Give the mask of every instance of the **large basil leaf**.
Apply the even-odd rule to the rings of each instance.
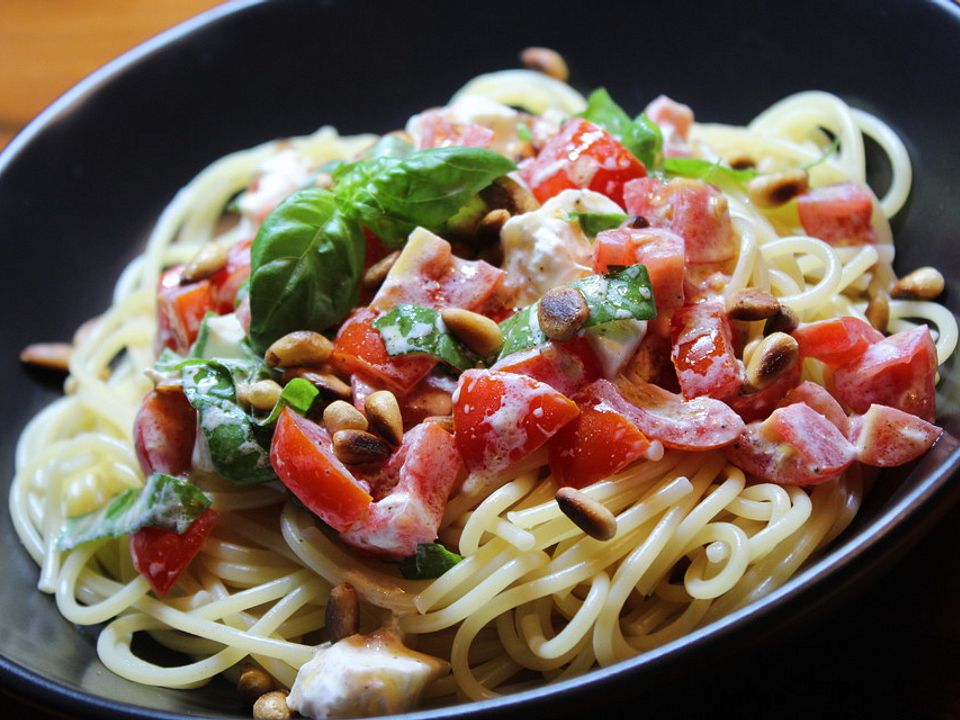
[[[58,549],[66,550],[90,541],[126,535],[148,526],[158,527],[173,530],[181,534],[187,530],[192,522],[211,506],[211,499],[200,490],[184,479],[160,473],[153,473],[147,480],[143,488],[129,489],[111,499],[109,503],[100,509],[76,518],[68,519],[58,538]]]
[[[307,329],[321,331],[341,321],[357,302],[359,280],[362,274],[365,248],[363,233],[357,224],[338,212],[333,195],[328,191],[316,187],[294,193],[268,216],[259,231],[252,247],[250,284],[251,344],[260,354],[275,340],[295,330]]]
[[[431,579],[439,577],[463,559],[459,554],[449,551],[442,545],[438,543],[427,544],[423,543],[417,546],[416,554],[400,561],[400,572],[406,579]]]
[[[615,103],[605,88],[598,88],[588,97],[586,109],[579,116],[605,129],[613,135],[651,171],[659,167],[662,161],[663,138],[659,127],[643,113],[632,120],[619,105]]]
[[[372,324],[381,334],[388,354],[392,356],[419,352],[431,355],[460,370],[465,370],[476,366],[479,358],[464,347],[448,332],[442,322],[440,314],[436,309],[399,303],[395,308],[375,319]]]
[[[523,308],[510,317],[500,323],[500,328],[504,338],[504,343],[498,358],[502,359],[516,352],[542,345],[547,342],[547,337],[540,328],[537,314],[538,310],[538,303],[534,303]]]

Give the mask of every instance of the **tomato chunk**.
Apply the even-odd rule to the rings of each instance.
[[[683,238],[685,245],[685,254],[687,263],[722,262],[734,257],[737,245],[726,198],[717,188],[702,181],[684,178],[676,178],[667,182],[652,178],[643,178],[627,183],[624,188],[624,196],[627,212],[644,217],[652,227],[670,230]]]
[[[146,577],[154,591],[159,595],[166,595],[192,561],[202,547],[217,521],[218,513],[212,509],[208,509],[193,521],[183,534],[178,534],[175,530],[147,526],[130,535],[129,545],[134,567]]]
[[[286,407],[278,419],[271,446],[270,457],[272,466],[283,483],[308,509],[333,528],[342,532],[367,515],[372,500],[371,496],[334,454],[330,437],[325,429]]]
[[[834,478],[852,464],[857,455],[854,448],[830,421],[803,403],[797,403],[775,410],[766,421],[750,423],[733,443],[723,450],[731,462],[746,472],[761,480],[782,485],[815,485]]]
[[[604,194],[622,206],[624,184],[628,181],[646,176],[645,166],[611,135],[598,126],[578,117],[568,121],[561,129],[541,150],[537,157],[521,166],[520,174],[538,200],[543,203],[566,189],[586,188]]]
[[[694,120],[694,113],[689,106],[679,103],[664,95],[660,95],[656,98],[646,107],[645,112],[651,120],[659,126],[664,136],[664,156],[669,157],[686,157],[691,155],[691,149],[687,143],[687,139]]]
[[[442,110],[426,111],[420,115],[421,134],[418,149],[454,146],[477,147],[491,147],[495,138],[495,131],[475,123],[456,123],[451,121]]]
[[[911,330],[897,333],[870,346],[853,362],[835,371],[834,377],[837,398],[855,412],[863,413],[874,403],[899,409],[929,421],[934,420],[935,402],[935,379],[937,368],[937,351],[926,325],[922,325]]]
[[[780,404],[786,393],[796,386],[800,381],[802,371],[800,363],[795,363],[792,367],[780,374],[776,379],[763,389],[748,394],[740,393],[727,401],[733,410],[737,412],[746,423],[766,418]]]
[[[879,242],[877,236],[871,225],[871,218],[873,210],[873,195],[865,188],[852,182],[813,188],[797,198],[797,207],[801,224],[808,235],[815,237],[835,246],[856,245]]]
[[[727,399],[739,392],[743,382],[742,364],[737,360],[733,344],[731,326],[723,305],[712,301],[682,307],[673,314],[671,336],[673,347],[672,358],[683,396],[688,399],[705,395],[719,399]]]
[[[161,392],[152,391],[145,398],[135,419],[133,434],[135,452],[144,475],[160,472],[172,475],[182,475],[191,468],[191,461],[196,435],[196,412],[182,392]]]
[[[489,370],[468,370],[461,375],[454,397],[454,423],[457,446],[468,469],[475,472],[495,473],[522,459],[540,447],[562,427],[574,419],[580,413],[576,403],[545,384],[518,374]]]
[[[237,293],[249,276],[251,269],[251,253],[252,239],[246,239],[236,243],[229,248],[226,266],[211,276],[218,314],[226,314],[234,310]]]
[[[884,339],[883,334],[861,319],[849,316],[802,324],[791,333],[798,343],[801,356],[815,358],[834,368],[841,367],[859,358],[867,348]]]
[[[891,467],[901,465],[916,459],[925,453],[942,434],[942,429],[916,416],[897,409],[876,404],[872,404],[866,413],[853,419],[848,437],[856,447],[858,459],[865,464],[878,467]]]
[[[784,395],[782,400],[778,405],[782,407],[799,402],[805,404],[825,417],[841,431],[844,435],[849,437],[850,421],[839,402],[833,397],[827,389],[816,383],[809,381],[804,381]]]
[[[181,285],[181,277],[182,265],[164,272],[160,279],[157,302],[157,318],[158,326],[155,347],[158,354],[166,347],[184,355],[196,339],[203,319],[208,312],[216,312],[219,306],[212,283],[207,279],[192,283]]]
[[[652,285],[658,316],[666,315],[684,304],[684,281],[686,266],[683,238],[668,230],[620,228],[601,232],[596,236],[593,252],[593,269],[595,273],[606,273],[611,265],[628,265],[640,263],[646,266]]]
[[[492,369],[526,376],[545,383],[566,396],[571,396],[580,389],[602,376],[602,370],[596,357],[588,342],[582,337],[576,337],[568,341],[549,341],[544,345],[515,353],[497,362]]]

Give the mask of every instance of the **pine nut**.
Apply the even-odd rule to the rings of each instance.
[[[245,663],[241,668],[241,673],[237,685],[237,689],[243,701],[251,705],[255,703],[257,699],[274,689],[274,682],[271,676],[260,668],[250,663]]]
[[[321,364],[326,361],[332,352],[333,346],[332,342],[321,334],[313,331],[302,330],[290,333],[276,340],[267,350],[265,354],[265,360],[271,367],[291,367]]]
[[[323,414],[323,421],[326,429],[332,434],[345,429],[365,431],[368,429],[368,421],[361,412],[348,402],[341,400],[336,400],[325,408]]]
[[[437,425],[450,434],[453,434],[455,429],[453,415],[444,415],[442,416],[429,416],[425,418],[423,422],[429,422]]]
[[[403,438],[403,425],[401,412],[395,395],[388,390],[380,390],[372,393],[365,398],[364,406],[368,420],[374,429],[393,445],[399,445]]]
[[[739,151],[735,151],[727,155],[725,159],[729,167],[736,170],[752,169],[756,167],[756,162],[753,157],[745,153]]]
[[[31,365],[58,371],[67,372],[73,351],[73,346],[68,343],[36,343],[26,346],[20,353],[21,362]]]
[[[799,317],[789,306],[781,304],[778,312],[774,315],[768,318],[764,326],[763,333],[766,336],[776,332],[791,333],[799,326]]]
[[[181,273],[181,284],[190,283],[199,281],[209,277],[225,267],[228,261],[228,251],[222,244],[211,242],[202,246],[191,260],[186,264]]]
[[[346,583],[340,583],[332,588],[325,610],[325,623],[328,639],[332,642],[336,642],[346,637],[357,634],[359,627],[359,603],[357,591],[350,585]]]
[[[504,341],[503,335],[498,325],[493,320],[477,313],[459,308],[446,308],[441,313],[441,318],[449,331],[471,351],[484,358],[488,358],[500,351]]]
[[[762,208],[773,208],[781,206],[807,190],[809,186],[808,176],[805,170],[797,169],[782,172],[759,176],[751,180],[747,186],[748,195],[755,206]]]
[[[549,290],[541,299],[538,306],[538,318],[541,329],[548,338],[560,341],[569,340],[577,333],[589,317],[589,307],[582,293],[576,288],[568,286],[560,286]]]
[[[262,411],[269,411],[274,407],[279,399],[282,392],[282,387],[276,382],[269,379],[265,379],[250,385],[246,393],[246,401],[252,408]]]
[[[182,380],[178,374],[170,374],[158,372],[153,368],[148,368],[143,372],[151,381],[154,385],[154,389],[159,393],[178,392],[183,392]],[[239,396],[239,385],[238,387],[238,398]]]
[[[746,368],[745,379],[749,390],[760,390],[767,386],[781,374],[789,369],[799,361],[799,347],[797,341],[791,336],[781,332],[775,332],[762,340],[752,354]]]
[[[342,400],[349,400],[352,395],[351,387],[337,376],[325,371],[325,367],[321,366],[322,369],[313,368],[309,367],[294,368],[284,372],[282,380],[285,383],[296,377],[305,379],[316,387],[324,397],[331,397]]]
[[[253,716],[254,720],[290,720],[292,717],[292,712],[286,703],[288,692],[285,690],[276,690],[267,693],[258,698],[254,704],[253,709]]]
[[[103,316],[96,316],[86,321],[79,326],[74,333],[72,340],[72,342],[75,347],[80,345],[89,338],[100,324]]]
[[[340,430],[333,434],[333,445],[334,453],[340,461],[346,464],[364,464],[381,462],[387,459],[391,453],[390,446],[382,439],[370,433],[357,430]]]
[[[492,210],[485,215],[480,221],[477,226],[474,233],[476,239],[484,245],[499,242],[501,229],[511,216],[509,211],[501,208]]]
[[[363,277],[363,283],[366,288],[371,289],[375,289],[381,285],[397,260],[400,255],[400,251],[394,251],[389,254],[377,262],[367,269]]]
[[[777,314],[780,310],[780,303],[773,295],[759,288],[745,288],[736,291],[729,297],[726,304],[727,314],[732,320],[751,321],[765,320]]]
[[[563,487],[556,492],[556,500],[561,511],[589,536],[599,540],[605,541],[614,537],[617,530],[617,521],[612,512],[602,504],[590,498],[585,494],[571,487]]]
[[[512,216],[539,210],[540,204],[530,190],[508,177],[501,177],[479,193],[480,197],[490,209],[506,209]]]
[[[934,300],[942,293],[945,287],[945,281],[943,275],[933,267],[921,267],[900,279],[892,288],[890,294],[894,299],[917,300]]]
[[[865,315],[869,323],[876,329],[881,332],[886,332],[889,322],[890,317],[889,296],[886,292],[878,291],[871,295],[865,311]]]
[[[521,52],[520,58],[523,65],[528,69],[540,72],[565,83],[569,78],[569,69],[563,57],[557,51],[544,47],[528,47]]]

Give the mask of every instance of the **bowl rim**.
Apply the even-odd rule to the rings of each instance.
[[[409,720],[436,720],[440,718],[472,718],[513,710],[518,706],[582,690],[595,690],[643,668],[660,664],[676,665],[692,653],[712,648],[725,639],[745,636],[748,630],[766,618],[782,618],[786,624],[796,624],[806,613],[796,613],[785,619],[786,612],[816,591],[827,590],[819,596],[828,600],[840,593],[849,582],[874,576],[889,554],[908,549],[947,511],[960,495],[960,484],[951,488],[947,480],[960,469],[960,443],[956,444],[934,469],[924,460],[911,470],[909,477],[922,468],[928,476],[848,538],[841,535],[830,548],[772,592],[731,613],[659,647],[632,658],[563,681],[489,699],[416,711],[399,716]],[[94,71],[45,108],[17,134],[0,153],[0,177],[38,136],[76,105],[138,63],[182,39],[226,19],[268,4],[270,0],[229,0],[180,23],[139,44]],[[0,679],[5,690],[48,707],[91,716],[145,720],[179,720],[183,714],[136,705],[89,693],[62,684],[0,653]],[[960,25],[960,4],[949,0],[926,0],[927,4],[944,12]],[[847,575],[847,583],[836,582]],[[192,713],[196,717],[217,717]]]

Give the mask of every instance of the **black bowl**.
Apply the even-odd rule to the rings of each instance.
[[[1,464],[12,474],[14,439],[28,418],[56,395],[55,382],[20,367],[14,353],[27,342],[68,337],[77,324],[107,306],[115,275],[140,248],[162,207],[195,173],[222,154],[278,136],[304,134],[322,124],[335,124],[344,133],[393,130],[423,107],[442,104],[464,81],[481,72],[515,65],[517,50],[533,43],[558,48],[572,65],[572,83],[583,91],[604,83],[628,110],[636,111],[661,91],[692,104],[701,119],[741,123],[786,94],[805,89],[827,89],[887,120],[907,142],[917,175],[910,204],[896,222],[900,269],[935,263],[947,276],[947,305],[956,310],[960,257],[952,249],[960,219],[954,200],[960,188],[959,84],[945,81],[959,59],[960,7],[949,2],[875,1],[869,4],[824,0],[780,4],[731,0],[707,4],[594,2],[565,5],[492,0],[470,6],[437,0],[403,3],[285,1],[241,2],[213,10],[145,44],[94,74],[42,114],[0,156],[0,219],[6,256],[0,369],[7,392]],[[621,707],[648,711],[656,707],[734,709],[757,715],[818,679],[809,652],[770,645],[769,638],[822,612],[832,600],[865,587],[865,581],[899,557],[951,504],[950,476],[960,462],[957,362],[942,368],[940,412],[946,435],[903,479],[887,478],[848,533],[783,587],[754,605],[654,652],[577,680],[488,702],[426,712],[418,717],[512,715],[574,716]],[[37,569],[19,544],[6,513],[1,513],[0,538],[8,550],[0,558],[0,667],[5,687],[76,715],[106,717],[247,716],[224,682],[197,692],[141,688],[111,675],[96,659],[94,630],[72,628],[36,589]],[[834,648],[856,639],[836,623],[809,636]],[[736,663],[715,662],[736,652]]]

